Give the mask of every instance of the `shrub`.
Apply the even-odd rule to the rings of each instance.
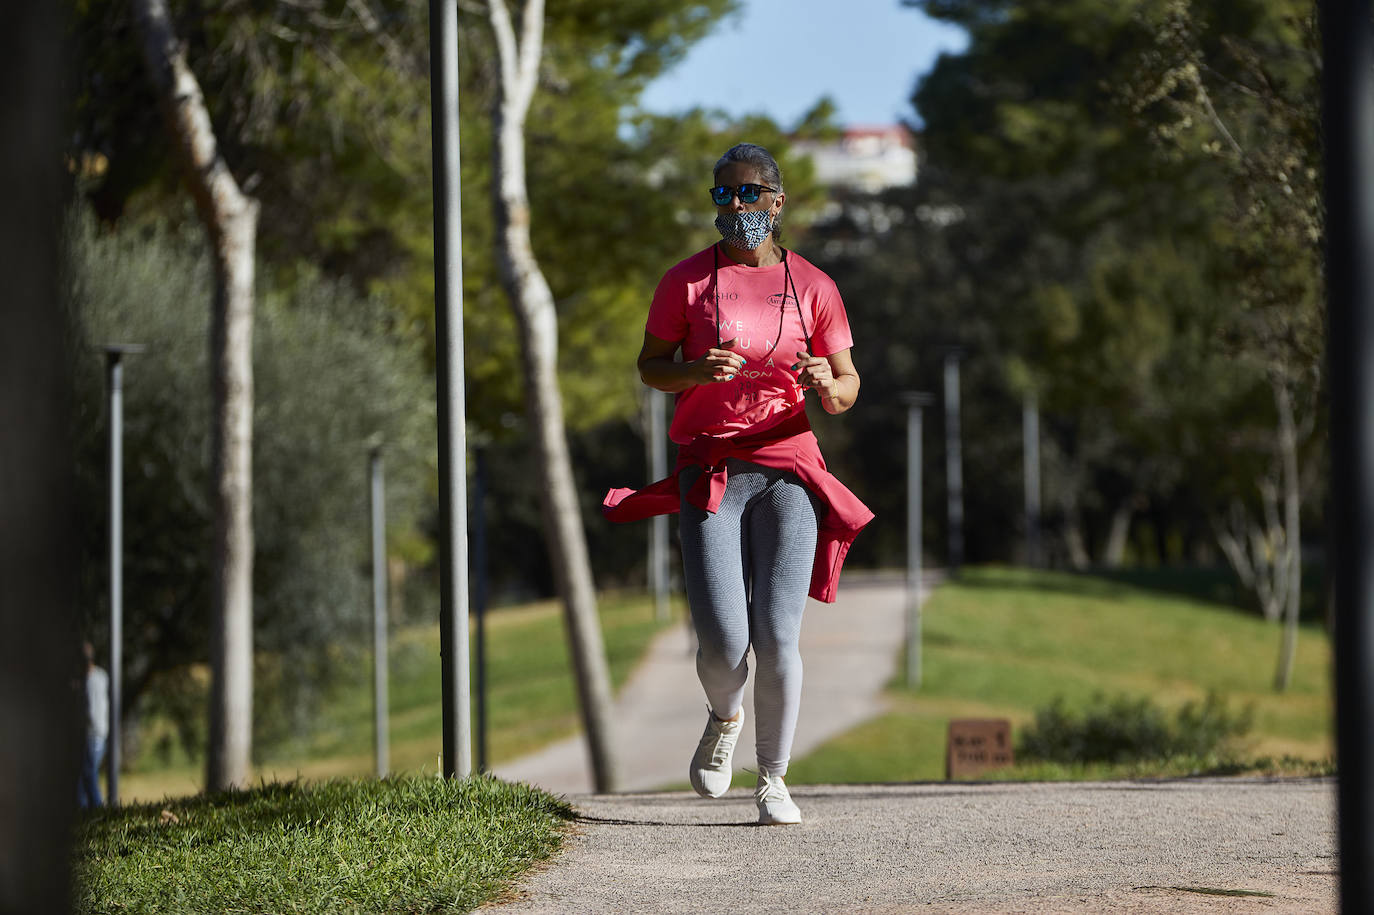
[[[1234,713],[1219,694],[1212,692],[1201,703],[1189,701],[1172,716],[1148,698],[1119,695],[1109,699],[1099,692],[1081,711],[1072,711],[1061,697],[1036,712],[1034,723],[1022,734],[1017,748],[1018,758],[1065,763],[1123,763],[1169,759],[1176,757],[1206,757],[1226,752],[1236,740],[1250,731],[1253,714],[1251,707]]]

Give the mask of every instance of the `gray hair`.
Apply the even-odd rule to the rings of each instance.
[[[753,166],[759,173],[763,183],[781,192],[784,186],[781,171],[775,159],[764,147],[749,143],[739,143],[727,150],[716,163],[713,169],[713,181],[718,181],[719,174],[728,164],[739,163]],[[773,225],[772,234],[775,242],[781,242],[781,211]]]

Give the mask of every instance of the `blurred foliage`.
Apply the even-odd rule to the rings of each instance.
[[[921,174],[918,186],[873,196],[841,195],[841,212],[809,233],[815,261],[834,276],[849,303],[865,405],[843,420],[862,452],[831,461],[854,473],[880,517],[902,514],[905,410],[896,397],[901,390],[942,391],[942,363],[950,347],[960,348],[967,556],[975,561],[1023,556],[1021,409],[1028,402],[1040,409],[1042,513],[1052,563],[1211,561],[1217,556],[1208,518],[1238,499],[1256,506],[1277,454],[1273,381],[1292,384],[1299,412],[1306,515],[1320,516],[1325,421],[1319,396],[1321,303],[1316,86],[1308,5],[1296,2],[1129,0],[909,0],[907,4],[968,29],[967,48],[942,55],[916,87]],[[927,409],[927,503],[943,503],[943,410]],[[854,561],[901,561],[900,529],[895,523],[859,538]],[[929,510],[926,545],[943,556],[943,511]],[[1219,141],[1219,123],[1228,125],[1244,154]],[[1202,85],[1218,118],[1201,118]]]
[[[767,146],[785,165],[789,199],[788,235],[802,231],[823,202],[808,162],[788,159],[790,132],[762,115],[733,118],[704,109],[657,116],[636,107],[643,87],[710,30],[728,26],[735,0],[628,0],[614,5],[582,0],[548,7],[540,78],[526,132],[533,243],[559,312],[560,374],[568,423],[588,476],[621,484],[639,477],[641,386],[634,365],[647,304],[663,271],[716,238],[706,188],[719,153],[744,138]],[[258,251],[264,288],[288,287],[317,273],[360,295],[380,298],[395,333],[421,339],[432,368],[434,291],[427,5],[416,0],[328,0],[319,4],[236,2],[215,7],[172,3],[230,163],[243,185],[263,204]],[[477,4],[459,4],[460,107],[464,322],[467,411],[471,441],[491,447],[493,556],[501,589],[510,594],[546,593],[549,581],[531,472],[514,320],[496,277],[490,210],[490,109],[495,97],[494,56],[485,15]],[[70,155],[82,165],[78,187],[106,225],[142,226],[177,217],[180,198],[130,30],[126,5],[109,0],[81,0],[72,35],[80,62]],[[597,564],[611,581],[640,574],[627,568],[642,551],[639,528],[607,533],[593,523],[592,537],[603,541]],[[806,134],[835,129],[832,106],[819,105],[807,118]],[[405,583],[408,607],[423,604],[423,578]],[[600,498],[589,491],[586,518],[595,519]]]
[[[1320,110],[1316,100],[1321,64],[1315,5],[1297,0],[1275,3],[1203,3],[1169,0],[1161,10],[1141,13],[1141,20],[1155,35],[1154,45],[1141,51],[1133,80],[1123,87],[1123,98],[1151,128],[1160,152],[1175,159],[1205,154],[1219,162],[1227,179],[1226,214],[1234,230],[1225,236],[1230,280],[1239,294],[1242,311],[1227,340],[1242,358],[1256,359],[1291,385],[1312,389],[1322,359],[1324,322],[1321,249],[1325,234],[1321,181]]]
[[[368,453],[375,442],[385,445],[388,527],[403,534],[414,527],[431,498],[434,441],[433,394],[417,343],[392,332],[384,307],[333,280],[303,275],[291,286],[261,294],[256,318],[254,435],[255,645],[273,664],[260,663],[256,680],[257,727],[266,740],[306,726],[313,692],[341,665],[356,664],[371,624]],[[87,626],[103,643],[108,615],[108,415],[100,343],[143,342],[149,350],[124,358],[124,560],[126,709],[135,714],[144,695],[151,694],[196,748],[209,646],[211,508],[210,503],[210,395],[207,333],[211,267],[198,230],[157,226],[103,233],[89,215],[78,212],[68,221],[66,291],[78,334],[89,354],[77,378],[76,455],[83,517],[81,600]]]
[[[1252,501],[1274,458],[1272,379],[1292,385],[1308,434],[1302,445],[1306,519],[1320,518],[1322,496],[1320,213],[1316,159],[1316,72],[1309,5],[1293,0],[903,0],[969,33],[966,49],[944,54],[916,86],[921,181],[874,195],[820,187],[792,140],[836,137],[835,108],[824,98],[794,126],[700,110],[655,116],[637,107],[641,89],[705,35],[727,34],[734,0],[581,0],[549,6],[543,67],[526,134],[534,243],[559,308],[561,381],[599,585],[642,582],[646,528],[595,521],[603,488],[643,481],[644,392],[633,369],[647,303],[665,268],[715,239],[704,188],[717,155],[739,139],[762,143],[778,156],[788,183],[787,243],[834,276],[847,302],[864,389],[860,407],[840,418],[812,415],[831,465],[880,515],[850,553],[852,564],[898,564],[904,559],[905,390],[940,391],[946,348],[960,346],[967,558],[1017,559],[1023,546],[1021,405],[1031,399],[1041,410],[1043,513],[1051,562],[1215,560],[1209,514],[1235,499]],[[362,301],[374,302],[379,329],[432,357],[433,258],[427,5],[414,0],[328,0],[313,4],[235,1],[214,7],[173,3],[232,167],[263,206],[258,257],[266,298],[317,284],[337,291],[317,306],[334,320]],[[513,320],[495,276],[489,197],[494,55],[480,3],[459,5],[466,376],[470,441],[487,449],[492,592],[507,598],[551,593],[523,413]],[[123,3],[78,0],[72,38],[79,61],[71,146],[80,190],[106,227],[140,238],[183,213]],[[926,410],[926,544],[943,557],[943,410]],[[392,548],[420,567],[438,520],[424,511],[405,535],[393,529]],[[433,568],[402,582],[408,610],[428,608]],[[184,320],[200,322],[202,293],[185,291]],[[1123,517],[1131,532],[1114,555],[1109,534]],[[259,422],[296,422],[286,406]],[[204,496],[186,498],[203,525]]]
[[[389,301],[399,321],[432,336],[434,294],[427,4],[414,0],[332,0],[319,4],[240,2],[211,7],[180,5],[180,24],[229,161],[247,190],[262,202],[259,254],[268,276],[292,278],[298,270],[320,270]],[[734,0],[629,0],[613,5],[581,0],[548,8],[540,80],[526,131],[533,242],[559,310],[561,378],[569,423],[582,429],[635,412],[637,384],[632,358],[640,343],[644,307],[664,269],[710,241],[712,212],[703,193],[719,152],[745,137],[786,158],[786,132],[765,117],[728,118],[701,110],[664,118],[637,110],[637,99],[644,86],[735,9]],[[486,436],[514,436],[524,409],[513,320],[495,275],[490,206],[490,110],[495,98],[494,56],[482,7],[460,3],[460,121],[464,311],[470,422]],[[77,160],[103,163],[84,188],[105,221],[167,214],[173,187],[154,112],[131,40],[126,6],[110,0],[82,0],[73,38],[82,62],[72,153]],[[788,173],[791,211],[801,223],[816,195],[805,166]]]
[[[404,617],[432,616],[437,571],[429,560],[438,535],[430,445],[414,452],[421,428],[432,437],[433,277],[428,5],[415,0],[325,0],[321,3],[234,0],[217,6],[171,3],[228,162],[243,187],[262,203],[258,251],[261,302],[257,325],[256,583],[260,741],[297,727],[331,673],[356,660],[347,638],[361,623],[361,571],[366,502],[345,509],[339,500],[362,494],[366,440],[376,430],[386,437],[389,497],[403,508],[392,516],[389,549],[400,573],[394,592]],[[643,86],[734,12],[735,0],[630,0],[615,5],[582,0],[549,7],[541,72],[526,137],[534,245],[557,301],[564,400],[584,485],[586,518],[598,518],[599,490],[640,477],[642,389],[634,368],[646,305],[663,270],[715,238],[705,189],[718,154],[743,138],[766,145],[787,164],[790,230],[802,229],[822,202],[808,162],[788,162],[788,132],[762,115],[734,119],[703,109],[659,117],[636,107]],[[164,396],[129,393],[130,449],[140,448],[141,490],[127,497],[154,514],[130,530],[129,605],[141,616],[131,648],[131,701],[148,694],[190,736],[203,706],[208,533],[206,328],[209,284],[135,42],[128,6],[111,0],[78,0],[71,23],[76,67],[70,153],[77,197],[88,201],[100,227],[82,224],[73,251],[100,264],[74,272],[78,307],[88,338],[143,336],[159,347],[130,366],[130,379]],[[552,591],[530,461],[513,319],[495,276],[489,188],[494,57],[482,7],[460,3],[463,286],[469,440],[490,454],[488,514],[493,591],[508,598]],[[590,525],[603,582],[641,579],[644,528]],[[82,464],[96,518],[104,458],[99,446],[99,377],[87,382]],[[810,114],[806,132],[833,130],[833,105]],[[86,547],[93,570],[102,568],[98,525]],[[99,620],[99,581],[86,585],[92,620]]]
[[[1124,763],[1137,761],[1218,757],[1234,751],[1236,740],[1246,735],[1252,726],[1253,708],[1234,713],[1220,694],[1211,691],[1202,702],[1185,702],[1172,716],[1148,698],[1122,694],[1109,698],[1100,693],[1081,709],[1073,711],[1061,697],[1036,712],[1034,722],[1022,732],[1016,748],[1017,758],[1064,763]]]

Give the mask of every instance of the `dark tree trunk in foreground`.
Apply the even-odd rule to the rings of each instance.
[[[77,628],[74,505],[70,427],[70,385],[73,358],[99,359],[98,353],[70,351],[59,293],[59,231],[62,210],[63,44],[62,4],[16,4],[0,40],[0,78],[7,87],[0,104],[0,168],[0,264],[4,264],[5,301],[0,310],[0,602],[0,913],[62,913],[69,910],[70,840],[84,733],[84,699]]]

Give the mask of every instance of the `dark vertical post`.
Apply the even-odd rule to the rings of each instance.
[[[0,45],[0,137],[12,138],[0,147],[0,251],[4,252],[4,304],[0,308],[0,531],[0,771],[0,912],[19,914],[70,912],[71,839],[84,728],[77,683],[83,674],[77,621],[75,491],[71,452],[73,358],[62,305],[59,233],[70,180],[63,167],[69,106],[68,47],[70,4],[34,3],[9,7]]]
[[[372,572],[373,596],[374,724],[376,766],[378,777],[385,777],[389,770],[388,683],[388,663],[387,574],[385,538],[384,466],[380,445],[373,445],[369,456]]]
[[[488,453],[486,445],[479,445],[474,449],[475,459],[474,491],[472,495],[472,531],[473,602],[476,619],[475,665],[476,695],[475,709],[477,742],[477,770],[483,772],[488,771],[488,708],[486,658],[486,613],[488,601],[488,536],[486,512],[488,485]]]
[[[1036,568],[1042,564],[1040,527],[1041,517],[1039,421],[1038,407],[1034,398],[1026,397],[1023,406],[1023,433],[1024,489],[1026,540],[1026,560],[1029,567]]]
[[[964,513],[962,481],[961,433],[959,361],[963,351],[958,348],[951,348],[946,351],[944,363],[944,397],[946,446],[947,518],[948,565],[951,574],[956,574],[964,559]]]
[[[668,584],[668,516],[658,515],[651,519],[649,554],[649,583],[654,596],[656,620],[662,622],[669,618]],[[650,388],[648,395],[649,480],[654,481],[667,477],[667,457],[665,421],[665,399],[668,395]]]
[[[1323,53],[1323,110],[1326,165],[1327,253],[1332,490],[1330,539],[1334,561],[1335,635],[1341,898],[1344,912],[1363,912],[1374,897],[1374,849],[1371,844],[1374,815],[1371,769],[1374,765],[1374,538],[1374,358],[1374,44],[1371,40],[1371,0],[1325,0],[1320,6]]]
[[[443,774],[447,777],[466,777],[472,770],[468,620],[468,555],[466,505],[466,453],[464,383],[458,107],[457,0],[430,0],[431,106],[434,200],[435,315],[441,547],[440,556],[440,612],[443,726]]]
[[[109,422],[109,579],[110,625],[109,668],[109,727],[106,758],[108,787],[107,804],[119,804],[119,775],[121,763],[122,655],[123,584],[123,355],[140,352],[146,347],[136,344],[110,344],[102,347],[106,357]]]
[[[117,348],[107,348],[107,382],[109,406],[109,504],[108,508],[109,546],[109,673],[108,737],[106,751],[107,777],[107,803],[114,806],[119,804],[119,774],[121,759],[120,713],[122,705],[122,628],[123,606],[122,559],[123,499],[122,486],[123,466],[122,443],[123,431],[122,352]]]
[[[933,403],[933,395],[919,392],[910,392],[902,396],[908,407],[907,418],[907,543],[906,606],[906,684],[913,688],[919,688],[922,681],[921,646],[922,522],[922,444],[923,408]]]

